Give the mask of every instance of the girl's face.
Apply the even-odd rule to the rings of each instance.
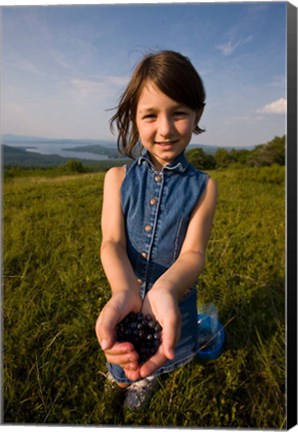
[[[141,92],[138,102],[136,114],[136,123],[142,145],[150,154],[153,164],[157,170],[161,170],[163,166],[173,161],[182,152],[183,152],[189,143],[194,129],[200,118],[202,111],[197,112],[180,103],[170,98],[163,93],[150,81],[148,81]]]

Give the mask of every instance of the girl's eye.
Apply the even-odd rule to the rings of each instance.
[[[151,113],[147,113],[149,114],[144,114],[142,117],[142,119],[148,119],[156,117],[155,114]]]
[[[184,116],[187,116],[187,112],[183,111],[177,111],[173,114],[178,117]]]
[[[147,114],[143,116],[143,119],[153,119],[157,116],[154,114]]]

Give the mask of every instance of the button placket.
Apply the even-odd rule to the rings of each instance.
[[[148,211],[147,215],[147,219],[144,223],[144,230],[145,234],[144,239],[144,246],[143,251],[141,255],[146,261],[146,267],[145,274],[147,275],[150,264],[150,256],[152,248],[153,247],[159,209],[160,197],[163,187],[163,174],[159,174],[153,173],[152,182],[151,184],[152,188],[149,195],[151,198],[147,201]],[[145,281],[147,278],[145,276]]]
[[[138,286],[143,297],[164,270],[171,266],[176,255],[171,247],[174,243],[178,252],[183,239],[184,233],[178,225],[181,218],[181,211],[177,197],[184,197],[183,204],[183,216],[187,217],[200,196],[206,182],[205,176],[195,171],[182,159],[180,164],[175,164],[159,172],[144,158],[138,165],[133,163],[126,176],[121,189],[121,201],[124,213],[127,217],[128,251],[135,274],[144,283]],[[188,168],[191,175],[181,175]],[[152,230],[148,227],[145,231],[146,225],[152,225]]]

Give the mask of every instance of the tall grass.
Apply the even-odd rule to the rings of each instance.
[[[17,177],[5,179],[3,195],[4,268],[3,315],[4,320],[3,369],[4,422],[17,424],[134,425],[190,427],[285,428],[285,378],[284,193],[283,170],[274,168],[266,173],[261,169],[246,170],[242,177],[239,170],[214,171],[210,174],[218,181],[219,200],[208,250],[206,267],[199,280],[199,304],[214,302],[218,308],[220,320],[226,329],[227,341],[224,353],[217,360],[206,363],[194,362],[161,379],[161,388],[153,397],[147,410],[141,414],[123,412],[103,390],[105,381],[105,359],[96,341],[94,326],[98,314],[110,295],[99,257],[103,173],[53,177]]]

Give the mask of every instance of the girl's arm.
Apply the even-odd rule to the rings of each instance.
[[[126,238],[123,214],[121,208],[120,189],[124,176],[125,172],[123,167],[114,167],[108,171],[105,177],[103,197],[102,218],[101,222],[102,228],[102,240],[100,252],[101,260],[104,270],[112,291],[112,296],[99,315],[96,325],[96,332],[99,343],[104,351],[108,361],[115,364],[119,364],[125,368],[137,369],[137,354],[130,343],[118,343],[115,339],[115,329],[117,324],[131,311],[139,312],[142,307],[137,280],[135,276],[126,252]],[[133,374],[131,379],[135,379]]]
[[[147,376],[163,364],[166,359],[173,359],[175,346],[180,336],[180,317],[178,303],[187,289],[192,287],[196,282],[204,267],[206,250],[212,227],[212,224],[215,211],[217,196],[217,187],[214,180],[209,179],[206,186],[206,190],[193,211],[182,247],[179,256],[172,266],[157,280],[152,288],[148,293],[145,299],[144,308],[150,311],[160,323],[163,328],[161,348],[156,355],[143,365],[141,372],[141,376]]]
[[[121,207],[120,189],[125,173],[125,167],[114,167],[109,170],[105,176],[102,213],[101,225],[102,229],[102,240],[100,252],[102,264],[113,294],[116,294],[127,290],[132,292],[133,294],[138,293],[137,281],[130,263],[127,256],[126,249],[126,237],[125,232],[124,219]]]
[[[179,300],[187,289],[192,287],[197,281],[198,277],[204,269],[206,249],[211,232],[213,219],[215,211],[217,195],[217,187],[215,181],[209,178],[206,186],[206,190],[196,206],[191,216],[189,224],[183,244],[178,258],[174,263],[158,280],[154,286],[154,290],[165,289],[165,287]]]

